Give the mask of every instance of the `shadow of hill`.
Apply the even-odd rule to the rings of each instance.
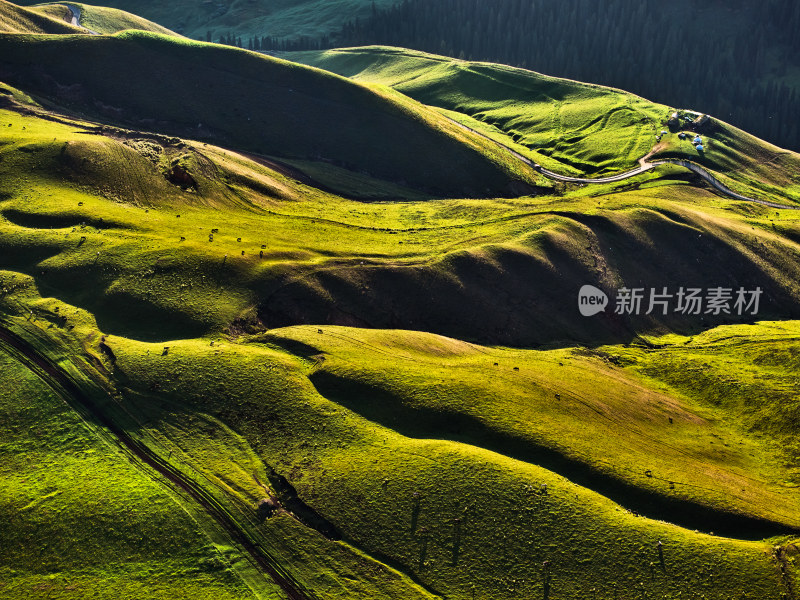
[[[441,439],[475,446],[550,470],[577,484],[597,492],[627,509],[649,518],[663,520],[683,527],[739,539],[757,540],[788,533],[792,529],[785,525],[743,515],[719,511],[684,500],[662,496],[634,486],[600,472],[555,450],[519,436],[494,430],[479,420],[455,411],[437,411],[427,408],[412,406],[386,390],[323,371],[316,371],[310,378],[318,392],[325,397],[380,425],[407,437],[419,439]]]

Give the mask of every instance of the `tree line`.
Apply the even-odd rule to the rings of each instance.
[[[680,0],[668,3],[652,0],[405,0],[385,10],[372,9],[371,16],[346,23],[336,35],[319,38],[281,39],[267,36],[249,39],[246,46],[261,51],[305,50],[377,44],[401,46],[463,59],[497,62],[526,68],[552,75],[621,88],[664,104],[707,112],[783,147],[799,150],[800,82],[792,82],[792,68],[800,67],[800,4],[795,0]]]

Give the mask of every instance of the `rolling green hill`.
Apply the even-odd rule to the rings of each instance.
[[[113,36],[39,37],[6,36],[0,39],[0,66],[9,82],[47,96],[94,118],[109,119],[130,127],[207,140],[265,154],[314,161],[406,185],[419,190],[441,194],[475,196],[512,194],[514,181],[535,182],[536,174],[490,142],[461,128],[436,113],[390,90],[355,84],[337,76],[241,50],[131,30]],[[122,78],[107,76],[121,69],[132,75]],[[41,66],[37,70],[28,69],[30,61]],[[204,101],[195,102],[200,92]]]
[[[347,20],[368,17],[373,2],[365,0],[259,0],[255,1],[235,0],[226,0],[222,2],[161,2],[157,0],[147,0],[132,2],[125,0],[110,0],[105,6],[133,13],[193,39],[205,40],[210,31],[215,42],[222,35],[230,33],[236,36],[272,36],[293,38],[303,36],[314,38],[336,32]],[[390,7],[395,0],[375,0],[376,8]],[[36,0],[26,0],[20,4],[36,4]]]
[[[155,23],[128,12],[113,8],[77,3],[64,4],[52,3],[50,4],[38,4],[32,7],[32,10],[63,20],[72,22],[73,14],[69,6],[78,8],[80,16],[80,25],[98,34],[111,34],[128,29],[134,29],[169,35],[178,35],[173,32]]]
[[[68,34],[87,33],[83,30],[65,21],[63,13],[56,15],[49,11],[42,11],[34,9],[27,9],[3,0],[0,0],[0,33],[59,34]]]
[[[797,600],[800,583],[800,417],[796,372],[800,346],[800,223],[795,154],[782,152],[715,119],[704,133],[710,151],[697,157],[670,132],[654,147],[669,109],[622,92],[500,67],[378,47],[301,57],[362,81],[245,51],[142,31],[110,35],[0,35],[0,483],[0,598],[253,598],[271,600],[543,600],[602,599]],[[613,297],[620,289],[741,288],[763,292],[758,313],[651,311],[579,315],[578,290],[590,283]],[[666,164],[620,182],[589,185],[548,181],[511,151],[566,172],[612,172],[630,167],[643,155],[692,157],[737,189],[781,202],[783,209],[725,197],[683,167]]]
[[[504,133],[531,158],[556,170],[591,174],[617,171],[635,166],[637,160],[649,152],[663,120],[669,113],[668,108],[618,90],[550,77],[529,71],[491,64],[467,62],[398,48],[369,47],[310,52],[285,53],[287,59],[322,68],[358,81],[386,85],[425,104],[464,114]]]
[[[563,174],[607,174],[632,168],[646,154],[653,158],[686,158],[720,174],[744,195],[756,189],[756,196],[779,201],[785,199],[800,200],[800,155],[765,142],[714,117],[699,131],[705,140],[705,153],[699,154],[690,142],[696,133],[688,128],[689,137],[681,142],[677,130],[668,132],[667,120],[673,110],[620,90],[551,77],[530,71],[486,63],[469,62],[397,48],[365,47],[311,52],[291,52],[282,54],[288,59],[321,68],[363,82],[387,85],[428,105],[440,108],[450,117],[493,138],[548,168]]]
[[[224,536],[198,511],[188,511],[181,505],[186,500],[165,488],[140,469],[94,425],[86,422],[50,387],[14,356],[0,349],[0,407],[2,439],[0,446],[0,514],[5,526],[0,531],[0,598],[40,597],[63,598],[95,597],[100,598],[209,598],[240,599],[253,597],[241,578],[253,577],[245,571],[240,576],[231,564],[243,559],[231,548],[226,549]]]
[[[799,112],[800,61],[800,6],[793,0],[709,2],[702,0],[675,0],[666,4],[657,0],[566,0],[556,3],[539,3],[511,0],[507,2],[466,2],[462,0],[407,0],[387,9],[378,9],[369,18],[348,23],[334,39],[337,47],[376,45],[404,47],[461,58],[525,67],[553,75],[621,88],[663,103],[687,107],[717,115],[741,128],[782,147],[800,151],[800,129],[793,116]],[[313,50],[330,47],[327,39],[295,42],[262,39],[263,50]]]
[[[409,202],[371,205],[339,198],[291,177],[294,172],[206,144],[67,122],[63,125],[5,110],[0,135],[9,136],[2,149],[6,228],[3,238],[6,266],[31,272],[42,260],[47,263],[41,284],[69,295],[69,301],[95,313],[105,331],[150,340],[153,336],[188,337],[226,328],[239,320],[257,327],[315,323],[426,330],[463,339],[523,346],[569,340],[592,342],[632,339],[642,329],[675,328],[685,332],[727,322],[732,316],[643,315],[626,322],[609,315],[589,321],[577,314],[572,301],[583,284],[592,282],[611,292],[625,285],[764,288],[763,315],[779,318],[796,310],[800,299],[797,240],[798,212],[727,200],[687,185],[685,170],[664,166],[636,180],[538,198]],[[33,197],[53,197],[44,204],[29,201]],[[69,230],[53,236],[50,225]],[[178,176],[184,171],[193,178],[188,184]],[[209,282],[225,281],[217,292]]]
[[[788,535],[748,541],[782,528],[747,527],[736,515],[720,510],[685,528],[699,509],[691,503],[654,515],[641,511],[635,490],[626,489],[612,501],[592,488],[605,478],[583,479],[580,473],[598,457],[604,468],[621,472],[652,494],[687,495],[796,523],[796,480],[784,480],[785,467],[768,440],[736,423],[736,411],[639,377],[632,365],[621,369],[606,361],[623,353],[629,366],[645,351],[613,346],[596,355],[579,350],[531,351],[491,349],[423,333],[311,327],[286,329],[236,341],[213,338],[146,344],[115,336],[99,338],[90,316],[54,299],[38,299],[22,278],[3,272],[3,285],[15,284],[36,316],[4,323],[49,355],[55,346],[79,348],[96,362],[93,370],[79,361],[72,363],[115,387],[125,412],[106,401],[104,410],[161,456],[190,473],[236,515],[254,538],[269,540],[271,556],[288,570],[304,598],[471,598],[473,593],[501,599],[524,596],[616,598],[633,592],[678,597],[702,594],[708,599],[789,597],[796,580],[797,536]],[[708,340],[735,356],[743,347],[757,349],[766,337],[789,354],[796,348],[796,323],[716,331],[693,346],[673,339],[663,347],[680,371],[679,361],[697,352],[713,353]],[[5,581],[38,590],[46,580],[61,598],[81,597],[81,587],[60,584],[74,581],[73,566],[56,560],[64,578],[54,580],[25,564],[39,539],[9,557],[17,568]],[[265,494],[287,505],[255,526],[256,505]],[[538,403],[529,417],[518,402],[532,383]],[[31,455],[31,446],[11,446],[6,454],[23,464]],[[136,567],[129,572],[151,582],[162,567],[155,557],[148,573]],[[304,512],[291,508],[287,484],[304,500]],[[780,360],[774,376],[791,377],[791,363]],[[317,523],[333,523],[338,535],[322,535]],[[601,439],[614,458],[587,443]],[[14,522],[10,535],[24,535],[23,523]],[[117,566],[107,565],[108,576],[121,580]],[[18,312],[5,296],[4,312]],[[75,370],[63,357],[60,368]],[[561,371],[581,381],[578,388]],[[60,462],[47,466],[59,473]]]

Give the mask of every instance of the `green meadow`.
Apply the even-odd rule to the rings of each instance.
[[[640,158],[686,158],[722,175],[724,183],[740,193],[778,202],[800,199],[800,165],[796,154],[767,143],[716,118],[699,131],[704,139],[705,153],[698,153],[691,141],[696,134],[687,128],[685,141],[678,138],[678,130],[670,131],[665,122],[674,110],[621,90],[542,75],[532,71],[487,63],[465,61],[399,48],[374,46],[311,52],[291,52],[283,54],[287,59],[321,68],[359,81],[389,86],[425,104],[439,108],[448,116],[490,137],[549,169],[566,175],[589,176],[611,174],[635,167]]]
[[[0,514],[4,524],[1,533],[0,597],[5,598],[120,598],[252,598],[252,593],[235,570],[234,563],[244,560],[240,553],[226,549],[226,540],[205,518],[150,474],[140,470],[108,439],[103,436],[22,363],[4,351],[0,355],[0,412],[2,419]]]
[[[435,194],[478,196],[513,193],[514,180],[527,189],[539,176],[489,141],[466,130],[407,97],[387,89],[374,89],[328,73],[247,51],[142,31],[126,31],[110,36],[32,36],[8,35],[0,38],[0,50],[11,84],[46,95],[90,118],[108,120],[126,128],[142,129],[230,145],[246,151],[292,159],[312,160]],[[41,65],[50,77],[35,75],[26,67],[31,62]],[[125,64],[130,75],[120,78],[104,76],[116,70]],[[91,89],[94,102],[86,102]],[[202,94],[203,102],[195,102],[197,94]]]
[[[76,7],[80,12],[80,26],[99,34],[111,34],[126,30],[132,29],[170,35],[178,35],[158,24],[126,11],[104,6],[96,6],[80,3],[60,4],[36,4],[30,9],[47,15],[60,20],[71,22],[73,14],[69,7]]]
[[[671,132],[655,144],[671,109],[621,92],[517,70],[377,47],[295,57],[315,67],[144,31],[95,36],[33,34],[34,25],[17,20],[27,33],[0,35],[0,64],[12,76],[0,86],[0,563],[0,598],[214,598],[412,600],[620,599],[796,600],[800,583],[800,412],[796,375],[800,344],[800,224],[794,154],[782,152],[714,120],[706,157],[698,157]],[[624,286],[762,288],[759,314],[660,314],[579,316],[576,294],[587,283],[612,293]],[[562,173],[593,174],[625,171],[645,155],[690,157],[736,189],[786,204],[780,209],[723,197],[682,168],[666,164],[624,182],[596,185],[554,183],[524,164],[509,149]],[[116,32],[121,15],[85,7],[98,29]],[[114,64],[127,66],[131,81],[102,77]],[[35,60],[57,84],[23,67]]]
[[[226,3],[162,2],[155,0],[141,0],[135,3],[124,0],[112,0],[99,7],[81,4],[72,4],[86,8],[88,13],[103,12],[116,21],[114,14],[126,11],[135,12],[139,19],[162,24],[187,37],[205,40],[209,32],[215,42],[222,36],[230,33],[238,37],[247,37],[269,35],[294,39],[301,36],[316,38],[333,33],[347,21],[358,17],[365,18],[370,14],[372,3],[364,0],[259,0],[255,1],[235,0]],[[393,4],[393,0],[374,0],[375,8],[386,8]],[[22,4],[33,4],[38,8],[37,0],[27,0]],[[100,31],[85,21],[84,26]]]
[[[495,64],[471,62],[397,48],[367,47],[324,51],[285,53],[287,58],[337,73],[359,81],[389,86],[425,104],[463,114],[505,134],[523,154],[549,168],[568,174],[603,174],[632,168],[652,148],[662,120],[668,115],[668,108],[619,90],[546,76],[530,71]]]
[[[0,3],[0,32],[5,33],[32,34],[72,34],[85,33],[78,27],[71,25],[66,18],[66,14],[63,7],[54,10],[40,9],[31,9],[19,6],[3,0]]]

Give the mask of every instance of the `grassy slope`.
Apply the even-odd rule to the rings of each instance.
[[[150,477],[132,466],[120,451],[99,436],[42,381],[0,349],[0,503],[0,565],[0,598],[84,598],[90,596],[100,598],[253,598],[250,592],[231,569],[230,560],[242,560],[232,549],[226,558],[222,546],[215,547],[211,541],[219,542],[219,535],[208,535],[199,525],[204,519],[186,513],[179,499]]]
[[[149,447],[201,486],[270,553],[276,564],[316,598],[408,598],[412,600],[433,600],[429,593],[395,569],[371,560],[347,544],[330,542],[283,510],[266,522],[254,510],[259,499],[277,494],[270,484],[268,469],[246,440],[214,417],[155,391],[161,384],[141,387],[120,372],[112,379],[101,363],[108,357],[96,346],[100,340],[92,316],[51,298],[38,298],[24,280],[9,272],[1,273],[4,286],[14,285],[17,293],[3,296],[2,315],[16,310],[10,305],[20,300],[35,310],[69,315],[69,328],[35,317],[2,322],[61,365],[80,385],[88,376],[118,389],[113,398],[97,403],[138,442]],[[243,554],[191,498],[181,498],[183,507],[202,526],[215,545],[196,550],[185,540],[175,541],[177,526],[166,524],[151,510],[141,515],[162,530],[153,533],[136,519],[130,523],[132,542],[121,532],[100,527],[85,531],[88,560],[79,552],[50,553],[47,537],[30,536],[25,520],[14,520],[6,535],[27,538],[30,543],[9,554],[8,568],[11,590],[23,585],[58,593],[57,598],[85,597],[87,586],[102,585],[107,577],[110,595],[127,598],[138,598],[136,582],[152,582],[153,597],[251,597],[231,570],[231,564],[260,599],[281,600],[286,597],[269,578],[251,569]],[[134,502],[142,477],[146,482],[149,472],[119,454],[117,467],[121,480],[114,480],[114,474],[96,473],[93,462],[75,466],[84,469],[89,485],[103,475],[107,497],[113,498],[114,484],[129,492],[127,510],[136,510]],[[83,573],[82,559],[92,568],[100,547],[115,548],[116,543],[129,553],[140,545],[142,554],[160,546],[164,553],[121,572],[116,563],[108,562],[106,571]],[[68,509],[71,503],[80,505],[74,490],[57,479],[63,469],[60,463],[48,460],[45,471],[54,479],[49,487]],[[55,586],[27,571],[44,552],[49,570],[60,573]],[[64,436],[75,436],[74,425],[81,417],[62,405]],[[81,543],[69,524],[54,534],[61,544]],[[275,362],[270,368],[280,368],[288,359],[277,354],[257,352],[254,358]],[[18,402],[25,397],[25,389],[13,386],[7,396]],[[185,347],[206,350],[208,341],[194,340]],[[58,439],[42,439],[42,445],[58,451]],[[18,412],[11,413],[15,428],[20,421]],[[62,581],[73,582],[83,578],[80,585],[64,586]],[[106,434],[99,444],[115,444]],[[15,460],[23,461],[27,455],[18,450]],[[237,358],[246,360],[254,354],[246,351]],[[183,543],[183,551],[174,549],[173,543]],[[12,456],[19,445],[9,444]]]
[[[654,158],[688,158],[720,174],[724,182],[741,193],[783,203],[800,200],[800,155],[774,146],[714,118],[701,132],[706,138],[705,153],[699,156],[689,138],[680,142],[676,131],[664,136],[658,144],[654,134],[666,129],[666,118],[671,110],[623,91],[545,76],[526,70],[482,63],[472,63],[397,48],[367,47],[314,52],[286,53],[288,59],[319,67],[357,80],[388,85],[426,104],[444,109],[449,116],[493,138],[555,171],[580,175],[620,171],[635,166],[637,160],[655,148]]]
[[[668,179],[652,183],[673,184],[623,192],[611,186],[595,188],[596,197],[579,190],[561,197],[513,200],[437,201],[371,205],[344,200],[304,185],[235,153],[202,144],[176,141],[156,143],[143,135],[130,140],[96,135],[77,124],[58,124],[4,110],[0,130],[4,143],[0,151],[3,266],[35,275],[39,285],[96,314],[104,331],[148,339],[190,337],[224,328],[239,320],[276,326],[306,322],[424,329],[457,337],[509,344],[549,343],[570,338],[589,341],[630,339],[641,328],[675,327],[688,332],[726,319],[641,318],[627,323],[610,315],[587,321],[572,308],[579,286],[594,281],[612,291],[625,284],[648,286],[760,286],[766,290],[762,314],[782,319],[797,305],[798,214],[723,200]],[[165,181],[164,170],[174,162],[184,164],[197,180],[197,191],[185,191]]]
[[[658,236],[675,236],[687,227],[690,237],[706,236],[699,249],[717,258],[710,267],[719,284],[727,260],[730,278],[750,271],[752,280],[738,279],[745,286],[763,285],[772,277],[772,302],[797,293],[782,279],[793,267],[791,238],[797,226],[794,213],[786,212],[777,224],[766,214],[762,216],[667,202],[660,192],[685,193],[684,201],[700,202],[703,196],[675,185],[619,194],[598,200],[573,198],[515,204],[457,201],[370,207],[323,195],[233,154],[206,146],[161,149],[179,157],[198,177],[198,192],[186,192],[167,183],[158,167],[134,149],[154,151],[139,138],[132,147],[115,139],[77,134],[75,128],[5,112],[2,130],[7,140],[1,162],[11,184],[15,172],[29,175],[2,189],[4,267],[34,277],[38,288],[94,312],[104,332],[160,340],[218,331],[240,319],[252,319],[255,311],[275,311],[284,297],[310,312],[285,312],[285,318],[316,321],[313,303],[336,307],[343,312],[328,319],[387,318],[373,307],[391,302],[412,319],[423,319],[413,298],[393,297],[385,290],[398,266],[423,281],[432,270],[442,281],[442,297],[478,292],[496,269],[498,286],[513,269],[528,269],[538,261],[551,260],[562,274],[576,273],[574,281],[562,283],[562,295],[533,290],[538,317],[532,327],[566,335],[570,306],[561,306],[588,273],[579,266],[584,259],[570,234],[580,234],[599,246],[595,260],[609,271],[608,282],[631,280],[636,262],[622,262],[627,253],[638,258],[651,244],[663,249]],[[531,334],[526,331],[495,331],[498,322],[485,314],[486,328],[477,328],[470,308],[455,312],[450,304],[450,315],[432,328],[453,328],[492,339]],[[504,299],[493,282],[493,302],[506,319],[531,319],[531,313],[511,297]],[[514,436],[556,444],[564,437],[555,425],[549,435],[544,429],[512,431]],[[624,335],[608,322],[577,319],[573,331]],[[641,464],[647,455],[641,449],[632,451],[626,464]],[[592,449],[578,444],[570,453],[582,458]],[[369,228],[379,213],[391,227]],[[435,297],[423,298],[431,312],[440,310]],[[473,262],[493,269],[476,273],[468,267]],[[627,467],[611,475],[626,478],[636,469]],[[676,457],[667,453],[661,461],[664,471]],[[639,474],[633,477],[638,485],[650,483]],[[623,406],[626,394],[620,391],[615,402]],[[270,292],[276,304],[261,304]],[[609,244],[618,246],[612,255],[603,250]],[[787,310],[764,302],[768,311]],[[659,429],[640,434],[653,439]],[[665,267],[659,267],[661,277],[671,276]],[[695,277],[712,277],[701,269]],[[743,501],[765,505],[765,499]],[[684,264],[696,262],[690,253]],[[770,482],[769,471],[759,481]]]
[[[48,14],[32,9],[27,9],[11,3],[6,0],[0,0],[0,33],[67,34],[87,33],[85,31],[66,22],[61,17]]]
[[[367,0],[261,0],[254,1],[239,0],[223,3],[204,3],[177,1],[163,2],[156,0],[110,0],[104,5],[132,12],[194,39],[206,39],[207,31],[212,30],[215,42],[222,34],[232,33],[246,37],[254,35],[295,38],[301,36],[317,37],[337,31],[344,22],[369,15],[371,2]],[[392,5],[395,0],[376,0],[375,5],[380,8]],[[36,0],[26,0],[20,4],[34,4]]]
[[[798,467],[795,442],[790,441],[797,431],[797,404],[778,397],[764,398],[773,381],[760,384],[764,430],[774,439],[792,443],[777,459],[773,453],[785,443],[759,446],[763,439],[749,437],[749,429],[738,429],[721,418],[742,412],[726,405],[722,411],[711,411],[719,402],[684,402],[632,380],[612,364],[580,351],[561,350],[546,352],[491,350],[425,334],[327,329],[324,337],[309,329],[271,332],[265,340],[292,348],[291,341],[305,344],[321,358],[309,377],[320,393],[368,419],[412,438],[440,438],[478,445],[523,460],[563,471],[573,481],[581,475],[573,465],[552,460],[545,449],[553,449],[608,476],[673,499],[686,499],[719,509],[757,516],[800,529],[800,499],[794,482],[784,466]],[[666,520],[692,522],[686,514],[666,509],[662,512]],[[784,336],[787,353],[797,348],[793,329]],[[719,370],[708,378],[713,381],[725,381],[723,362],[716,360]],[[714,528],[711,518],[694,521],[693,527]],[[793,366],[776,360],[784,380]],[[609,496],[627,495],[606,482]],[[646,504],[652,515],[660,513],[653,501]],[[600,476],[591,483],[587,474],[587,485],[602,485]]]
[[[775,322],[739,327],[725,326],[688,338],[677,336],[654,337],[650,340],[653,346],[645,352],[641,349],[615,350],[615,360],[631,371],[637,372],[652,382],[667,386],[671,393],[692,398],[705,405],[726,412],[732,420],[766,440],[776,440],[775,452],[778,458],[787,462],[784,471],[785,483],[796,487],[800,474],[794,462],[800,450],[795,432],[800,422],[800,406],[796,396],[797,382],[794,376],[798,353],[798,330],[795,322]]]
[[[527,154],[541,164],[563,172],[594,173],[611,172],[631,167],[651,149],[661,121],[668,113],[668,108],[618,90],[545,76],[531,71],[486,63],[472,63],[404,49],[381,47],[366,47],[315,52],[286,53],[287,58],[334,72],[357,80],[387,85],[426,104],[466,114],[500,130],[514,141],[530,150]]]
[[[288,478],[305,501],[340,528],[348,543],[333,543],[306,533],[291,519],[272,517],[263,527],[281,536],[296,574],[318,597],[379,598],[414,597],[409,590],[398,596],[398,576],[346,558],[352,547],[398,566],[432,590],[449,598],[469,600],[473,594],[499,599],[542,596],[548,590],[551,598],[593,597],[610,599],[635,592],[673,597],[702,594],[708,599],[737,597],[780,598],[785,589],[772,547],[786,547],[791,558],[791,537],[753,543],[706,535],[634,515],[592,491],[540,466],[484,448],[478,437],[449,441],[417,435],[421,419],[410,413],[388,423],[376,417],[387,397],[377,395],[372,416],[317,392],[319,369],[357,371],[386,382],[384,363],[404,366],[405,404],[418,405],[427,395],[412,391],[428,378],[448,380],[453,371],[482,373],[484,391],[474,397],[462,392],[456,409],[465,415],[483,413],[491,426],[500,426],[503,415],[492,417],[491,402],[501,402],[512,378],[533,376],[548,387],[563,389],[556,361],[568,362],[567,370],[591,370],[610,395],[590,399],[605,408],[620,387],[636,388],[651,398],[627,414],[638,413],[638,427],[655,427],[647,421],[663,420],[664,399],[684,434],[670,440],[690,448],[701,446],[688,430],[699,424],[702,439],[735,430],[697,405],[639,387],[637,381],[594,358],[566,351],[535,352],[492,350],[426,334],[409,332],[367,332],[355,329],[306,327],[280,330],[243,344],[216,339],[173,341],[164,357],[161,344],[146,344],[111,335],[105,341],[117,356],[113,364],[103,358],[129,409],[164,446],[181,451],[182,460],[213,479],[226,482],[231,496],[256,498],[261,460]],[[3,299],[3,311],[15,311],[18,300],[35,310],[40,331],[82,341],[88,351],[102,358],[91,328],[80,324],[70,334],[53,318],[58,313],[77,323],[74,308],[49,299],[38,300],[30,287],[21,286]],[[539,427],[542,420],[558,421],[563,407],[543,402],[537,413],[517,415],[516,427]],[[624,452],[631,441],[621,427],[605,443]],[[749,451],[764,452],[766,444],[737,430]],[[512,362],[522,368],[498,379],[492,359],[509,371]],[[24,283],[11,273],[3,272],[3,287]],[[580,440],[584,418],[563,441]],[[372,589],[358,588],[358,578],[371,572]],[[688,462],[678,481],[698,477]],[[720,476],[717,486],[738,485],[736,475],[730,481]],[[759,481],[749,485],[758,496]],[[728,457],[735,472],[736,455]]]
[[[738,513],[796,526],[795,459],[773,445],[797,436],[790,406],[780,396],[754,414],[745,401],[756,391],[766,400],[776,381],[791,380],[794,325],[782,336],[772,379],[761,382],[743,365],[735,367],[749,387],[721,405],[702,380],[679,377],[704,349],[678,343],[686,362],[651,361],[645,350],[613,345],[597,352],[496,350],[420,333],[300,326],[237,340],[223,336],[259,322],[344,322],[361,319],[526,344],[575,336],[621,339],[658,327],[706,328],[710,322],[620,323],[611,317],[589,321],[574,317],[574,294],[582,283],[662,285],[760,285],[768,290],[764,311],[785,318],[797,304],[798,214],[728,201],[685,185],[670,168],[648,175],[643,186],[600,186],[542,198],[361,204],[326,194],[232,151],[194,142],[107,130],[102,134],[82,123],[49,121],[18,109],[0,111],[0,312],[32,318],[19,323],[54,339],[42,348],[96,356],[127,406],[130,431],[192,472],[245,514],[262,494],[275,492],[264,481],[271,467],[294,485],[304,501],[343,532],[344,542],[331,541],[283,512],[257,529],[283,565],[319,598],[453,598],[615,598],[631,596],[779,599],[788,589],[779,562],[795,560],[789,536],[756,542],[724,538],[635,515],[599,493],[592,478],[581,486],[570,480],[580,465],[664,497],[677,496],[722,513]],[[197,178],[194,192],[167,183],[163,174],[177,162]],[[45,542],[37,540],[13,562],[28,562]],[[431,431],[420,416],[438,419],[442,430]],[[99,350],[101,331],[115,359]],[[61,572],[73,574],[79,567],[58,561]],[[571,459],[566,470],[553,454]]]
[[[169,35],[178,35],[165,27],[126,11],[104,6],[96,6],[79,3],[69,3],[81,9],[81,26],[100,34],[111,34],[128,29],[134,29]],[[62,20],[71,21],[72,13],[66,5],[53,3],[36,5],[30,9]]]
[[[114,36],[42,37],[7,36],[0,39],[0,48],[9,82],[74,105],[79,110],[137,127],[207,139],[267,154],[326,161],[418,188],[456,195],[477,195],[508,193],[512,179],[533,180],[533,174],[494,145],[459,128],[432,111],[389,89],[371,89],[327,73],[240,50],[140,32],[125,32]],[[59,82],[33,75],[26,66],[32,60]],[[136,79],[104,76],[122,68]],[[204,103],[193,102],[199,92],[203,94]]]
[[[656,148],[653,158],[686,158],[723,175],[722,181],[737,192],[784,203],[786,199],[800,201],[800,155],[768,143],[722,121],[714,119],[699,132],[704,141],[704,152],[699,153],[692,143],[695,133],[687,130],[687,139],[681,140],[677,130],[664,136]]]

